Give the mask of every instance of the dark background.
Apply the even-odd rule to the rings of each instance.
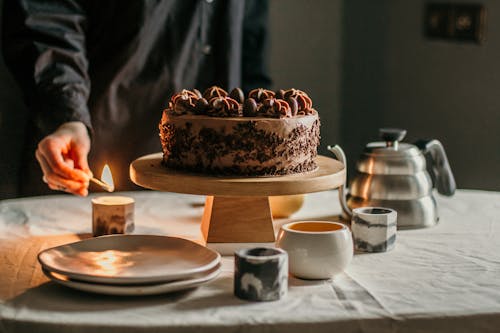
[[[407,141],[411,142],[421,138],[438,138],[444,145],[459,188],[500,190],[500,2],[495,0],[481,1],[455,1],[451,4],[482,4],[486,11],[486,38],[481,44],[465,41],[430,39],[424,35],[424,17],[426,5],[431,2],[422,0],[401,1],[395,0],[272,0],[270,20],[272,45],[271,68],[275,88],[294,87],[308,91],[322,119],[320,154],[328,155],[327,144],[340,144],[347,154],[350,176],[355,162],[366,143],[377,140],[378,127],[390,126],[408,129]],[[0,59],[0,199],[16,196],[16,184],[20,176],[18,169],[23,138],[26,113],[17,87]]]

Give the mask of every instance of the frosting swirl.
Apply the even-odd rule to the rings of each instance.
[[[228,93],[223,89],[217,86],[213,86],[211,87],[206,89],[204,93],[203,92],[203,97],[208,101],[209,101],[213,98],[218,97],[224,97],[228,95]]]
[[[178,93],[173,95],[169,103],[169,108],[176,114],[180,115],[193,113],[198,97],[195,92],[191,91],[184,89]]]
[[[243,116],[242,108],[241,104],[232,98],[227,96],[223,97],[218,97],[212,98],[209,102],[209,108],[206,115],[217,117],[239,117]]]
[[[281,99],[267,98],[258,107],[257,111],[257,115],[263,117],[278,118],[282,118],[291,117],[292,113],[289,104],[285,101]]]
[[[266,99],[273,98],[275,97],[275,93],[273,91],[262,88],[256,88],[258,89],[254,89],[249,92],[248,97],[253,99],[258,102],[262,102]]]
[[[304,92],[300,90],[292,88],[288,90],[284,91],[283,95],[284,99],[289,100],[294,99],[297,104],[297,115],[304,115],[316,113],[312,107],[312,101],[310,97]]]

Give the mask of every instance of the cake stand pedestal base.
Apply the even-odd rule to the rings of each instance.
[[[206,246],[218,252],[222,255],[232,255],[235,250],[243,248],[262,247],[275,247],[275,237],[269,200],[268,196],[250,197],[220,196],[207,196],[201,226],[202,234],[206,242]]]

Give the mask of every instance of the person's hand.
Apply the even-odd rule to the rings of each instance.
[[[60,126],[56,131],[42,139],[39,143],[36,152],[36,157],[44,174],[43,181],[48,184],[49,188],[82,196],[87,196],[89,181],[92,175],[88,165],[87,157],[90,150],[90,138],[86,126],[81,122],[67,122]]]

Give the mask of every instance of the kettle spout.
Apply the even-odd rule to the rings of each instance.
[[[338,190],[339,196],[339,200],[342,210],[342,218],[349,220],[352,218],[352,210],[348,207],[346,199],[347,192],[346,188],[347,176],[347,163],[345,153],[339,145],[330,146],[328,144],[327,149],[332,152],[337,160],[344,164],[345,170],[346,179],[344,181],[343,185],[340,186]]]

